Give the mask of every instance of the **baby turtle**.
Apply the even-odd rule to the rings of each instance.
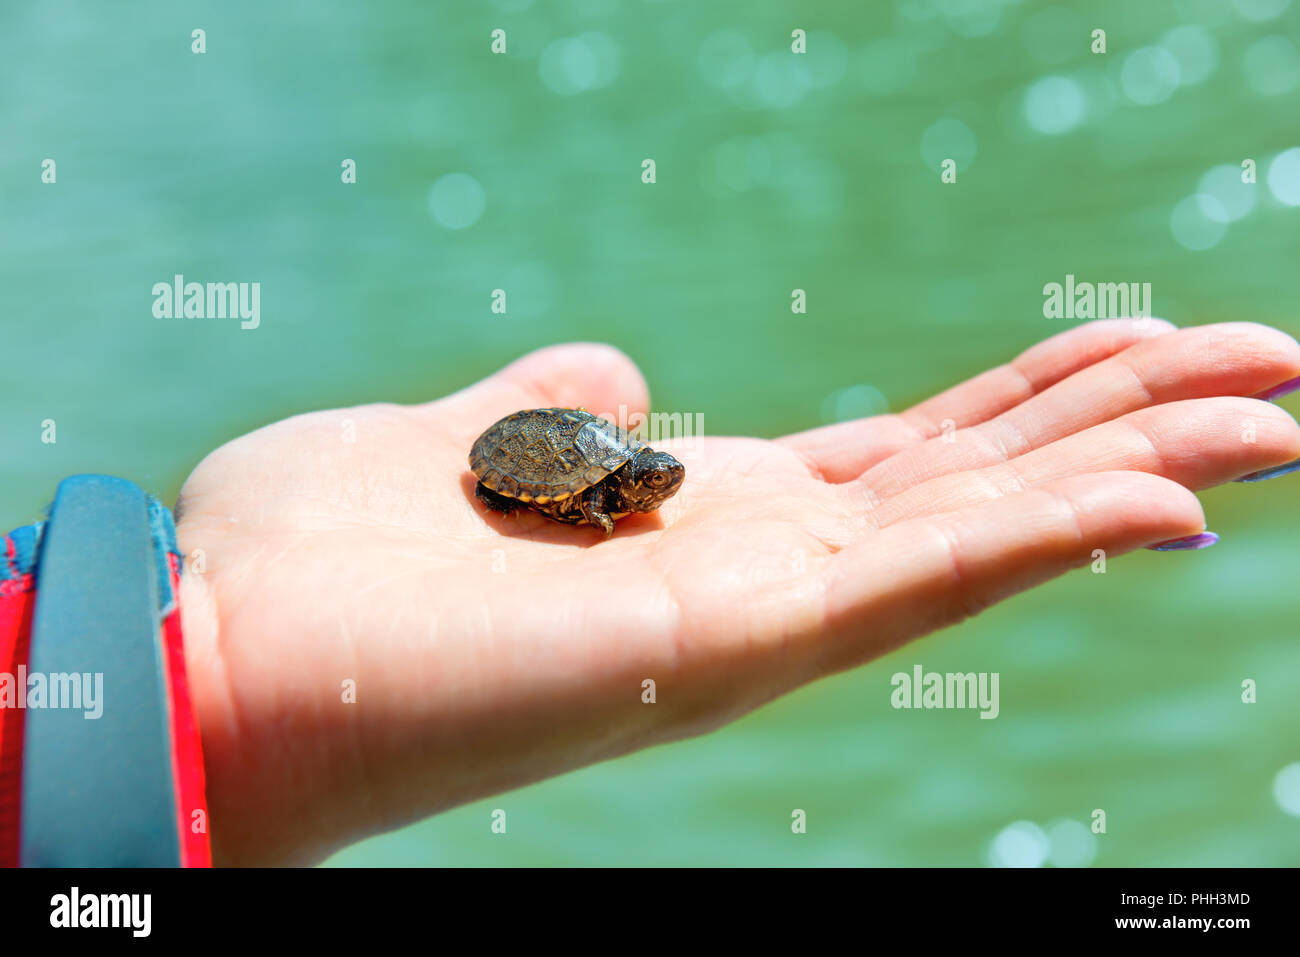
[[[685,469],[671,454],[656,451],[615,425],[582,409],[547,408],[518,411],[496,422],[477,439],[469,455],[469,465],[479,480],[474,493],[489,509],[507,512],[526,506],[555,521],[567,524],[589,524],[601,527],[607,539],[614,531],[614,520],[632,512],[651,513],[680,489]]]

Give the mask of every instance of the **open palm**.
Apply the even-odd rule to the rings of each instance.
[[[187,655],[203,736],[216,858],[227,863],[307,862],[357,838],[481,797],[646,746],[708,730],[808,681],[860,663],[1092,559],[1203,531],[1204,519],[1192,491],[1300,456],[1300,429],[1284,411],[1252,397],[1300,373],[1300,345],[1267,326],[1233,324],[1176,331],[1159,320],[1122,320],[1083,325],[908,411],[769,440],[715,437],[657,443],[686,465],[685,485],[656,514],[627,516],[607,542],[596,528],[557,525],[530,511],[502,516],[476,502],[465,456],[477,434],[506,413],[541,405],[646,411],[646,386],[630,360],[610,347],[582,344],[541,349],[468,389],[423,406],[374,405],[298,416],[251,433],[213,452],[189,477],[178,505],[178,531],[188,563],[182,593]]]

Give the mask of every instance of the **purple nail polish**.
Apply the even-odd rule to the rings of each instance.
[[[1292,393],[1300,389],[1300,376],[1298,376],[1279,384],[1264,392],[1257,394],[1254,398],[1267,401],[1271,401]]]
[[[1236,482],[1249,483],[1257,482],[1300,471],[1300,459],[1289,463],[1253,472],[1235,479]]]
[[[1199,550],[1213,545],[1219,541],[1219,536],[1213,532],[1208,531],[1198,534],[1162,542],[1147,547],[1151,550],[1164,551]]]

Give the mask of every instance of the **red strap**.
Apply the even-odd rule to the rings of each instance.
[[[19,667],[25,669],[28,662],[32,615],[35,604],[34,575],[28,574],[0,580],[0,676],[0,725],[0,867],[16,867],[18,861],[23,729],[25,710],[10,705],[22,700],[25,689],[18,685]],[[7,536],[3,539],[6,561],[11,569],[15,566],[15,545]],[[11,701],[8,697],[9,693],[16,697]]]
[[[173,596],[177,596],[173,609],[163,622],[164,659],[168,672],[172,734],[172,762],[177,808],[181,862],[183,867],[211,867],[211,858],[205,790],[205,779],[199,725],[190,695],[185,667],[183,638],[179,602],[179,556],[169,552],[167,556]]]
[[[200,731],[190,694],[185,667],[179,597],[162,624],[162,631],[172,733],[172,760],[181,864],[187,867],[210,867],[211,859]],[[0,867],[16,867],[18,860],[24,710],[0,697]],[[8,688],[21,701],[25,690],[16,682],[20,668],[28,665],[32,619],[36,595],[34,574],[0,579],[0,675],[8,675],[9,685],[0,685],[0,696]],[[167,558],[173,595],[179,596],[179,557],[169,552]],[[9,537],[4,537],[5,559],[14,569],[15,545]]]

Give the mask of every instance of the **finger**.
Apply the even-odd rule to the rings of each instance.
[[[861,480],[882,500],[939,475],[983,468],[1044,447],[1065,437],[1142,408],[1184,400],[1215,396],[1250,396],[1300,373],[1300,344],[1281,331],[1253,323],[1230,323],[1192,328],[1136,344],[1123,352],[1083,369],[1007,412],[981,424],[902,451],[864,473]]]
[[[485,379],[442,400],[438,405],[446,412],[445,403],[464,415],[467,430],[476,434],[501,417],[522,409],[540,407],[581,408],[620,424],[626,424],[632,415],[643,415],[649,410],[649,392],[644,378],[635,364],[625,353],[610,345],[583,342],[545,347],[521,357]]]
[[[1207,488],[1300,457],[1300,427],[1286,411],[1263,401],[1233,397],[1184,401],[1144,409],[1068,437],[1020,457],[985,468],[936,477],[881,501],[871,514],[880,526],[974,505],[1028,489],[1091,473],[1119,470],[1155,474],[1192,490]]]
[[[1173,482],[1150,474],[1113,472],[1067,478],[980,505],[899,523],[871,535],[834,555],[823,570],[828,637],[814,648],[814,674],[824,674],[849,668],[892,649],[914,637],[962,620],[1006,598],[1097,559],[1097,549],[1109,558],[1158,542],[1196,534],[1204,529],[1204,516],[1194,494]]]
[[[967,428],[998,415],[1074,373],[1119,352],[1140,341],[1175,331],[1175,327],[1162,319],[1099,320],[1068,330],[1037,344],[1007,364],[982,373],[903,412],[832,425],[786,436],[777,441],[803,454],[828,482],[850,481],[876,463],[899,451],[954,429]]]

